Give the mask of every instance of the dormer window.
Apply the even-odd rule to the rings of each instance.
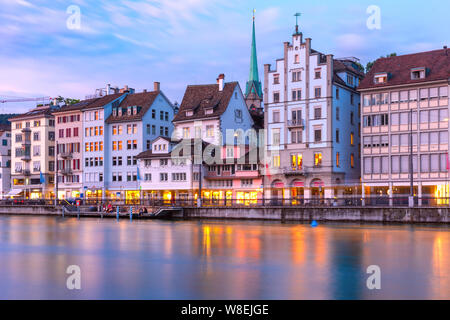
[[[122,112],[123,114],[122,108],[118,108],[118,116],[122,116]]]
[[[133,106],[133,115],[136,115],[138,110],[137,107],[138,106]]]
[[[188,117],[193,116],[193,111],[192,110],[188,110],[187,112],[186,110],[186,116]]]
[[[129,106],[127,108],[127,115],[131,115],[132,113],[132,108],[133,107]]]
[[[375,75],[374,80],[375,84],[380,84],[387,83],[388,79],[388,74],[386,73],[380,73]]]
[[[117,108],[114,108],[112,111],[114,117],[118,116],[117,115]]]
[[[411,79],[414,80],[420,79],[424,79],[426,75],[426,71],[425,68],[421,67],[423,68],[415,68],[411,69]]]
[[[209,109],[205,109],[205,114],[207,115],[212,114],[214,110],[212,109],[214,108],[207,108]]]

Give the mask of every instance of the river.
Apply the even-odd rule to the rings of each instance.
[[[125,219],[119,222],[112,219],[85,219],[44,217],[4,216],[0,218],[0,299],[450,299],[450,226],[428,226],[326,223],[313,228],[309,224],[245,221],[130,221]],[[72,265],[80,267],[81,290],[69,290],[66,284],[68,277],[67,268]],[[381,289],[369,290],[366,283],[368,277],[367,268],[372,265],[380,266]]]

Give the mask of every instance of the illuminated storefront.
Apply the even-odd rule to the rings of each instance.
[[[449,184],[441,184],[436,186],[434,194],[436,201],[438,205],[448,205],[449,203]]]
[[[140,191],[138,190],[129,190],[125,191],[126,200],[126,204],[138,204],[140,201],[140,196],[141,198]]]

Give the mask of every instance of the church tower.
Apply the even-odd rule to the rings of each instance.
[[[252,114],[262,114],[262,105],[263,96],[261,84],[259,77],[257,59],[256,45],[255,28],[255,16],[253,12],[253,21],[252,38],[249,79],[246,84],[245,98],[247,106]]]

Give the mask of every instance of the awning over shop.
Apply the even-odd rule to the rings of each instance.
[[[15,196],[21,193],[22,192],[24,191],[20,189],[11,189],[6,196]]]
[[[276,182],[274,185],[275,188],[283,188],[284,187],[284,183],[282,182]]]
[[[294,181],[293,186],[293,187],[297,188],[304,187],[304,182],[302,181]]]

